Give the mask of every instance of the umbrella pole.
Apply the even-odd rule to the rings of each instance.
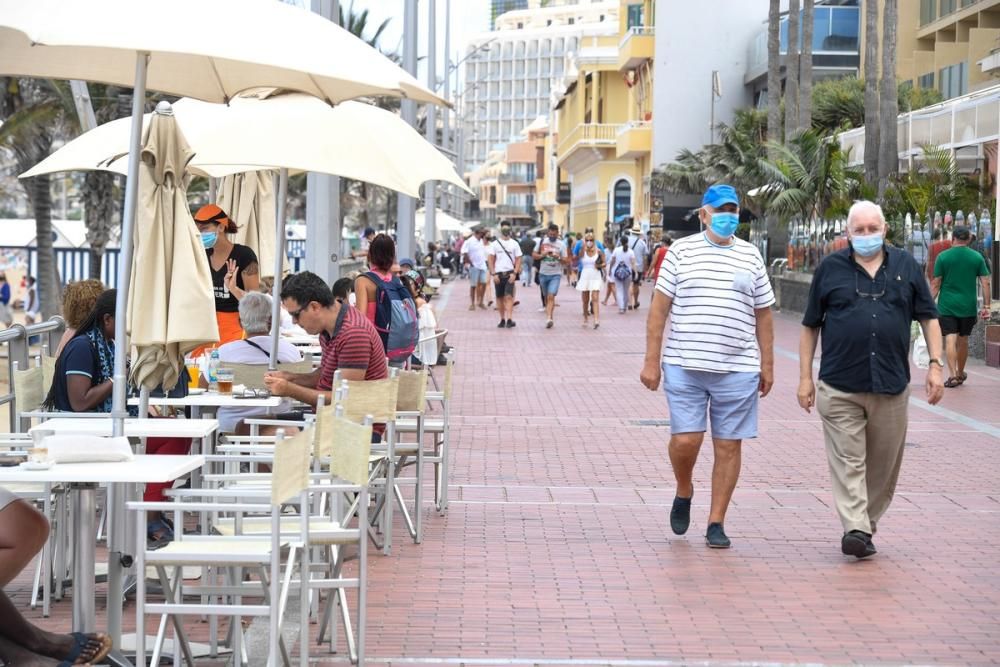
[[[270,349],[269,370],[276,370],[277,362],[280,327],[281,305],[280,296],[283,279],[283,271],[285,252],[285,221],[288,175],[288,171],[285,167],[279,170],[279,180],[277,198],[276,233],[274,259],[274,278],[272,290],[272,319]]]
[[[139,52],[136,59],[135,84],[133,91],[131,134],[118,270],[115,327],[115,352],[112,412],[114,436],[122,436],[124,431],[124,419],[127,413],[126,399],[127,313],[138,189],[138,174],[149,52]],[[115,647],[121,646],[121,632],[124,566],[122,562],[125,521],[124,485],[114,484],[109,487],[108,505],[109,509],[108,599],[108,632]]]

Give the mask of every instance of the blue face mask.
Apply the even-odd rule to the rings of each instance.
[[[853,236],[850,240],[854,252],[863,257],[872,257],[882,249],[884,241],[881,234]]]
[[[203,245],[206,249],[210,249],[216,244],[218,236],[217,232],[204,232],[200,234]]]
[[[737,213],[723,212],[719,212],[711,214],[711,220],[710,227],[713,233],[722,238],[727,239],[735,234],[737,228],[739,223],[739,217]]]

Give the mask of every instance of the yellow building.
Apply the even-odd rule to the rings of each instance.
[[[1000,0],[899,0],[897,28],[897,77],[903,81],[911,81],[915,87],[938,89],[947,100],[996,84],[1000,75]]]
[[[650,220],[649,179],[651,174],[652,116],[652,60],[654,56],[654,0],[621,0],[617,35],[589,36],[581,40],[579,50],[568,58],[564,90],[554,108],[554,126],[557,131],[556,162],[570,188],[569,229],[579,233],[588,228],[613,235],[621,228],[616,226],[630,217],[648,224]]]

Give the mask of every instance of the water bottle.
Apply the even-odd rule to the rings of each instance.
[[[214,392],[218,392],[217,370],[220,364],[219,353],[216,348],[212,348],[209,359],[207,374],[209,385],[209,391]]]

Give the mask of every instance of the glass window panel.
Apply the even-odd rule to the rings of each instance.
[[[838,7],[828,9],[830,16],[829,34],[825,37],[823,45],[819,50],[832,51],[845,51],[856,52],[859,46],[860,24],[860,10],[856,7]],[[819,32],[819,24],[815,29]],[[817,14],[821,8],[816,8]]]

